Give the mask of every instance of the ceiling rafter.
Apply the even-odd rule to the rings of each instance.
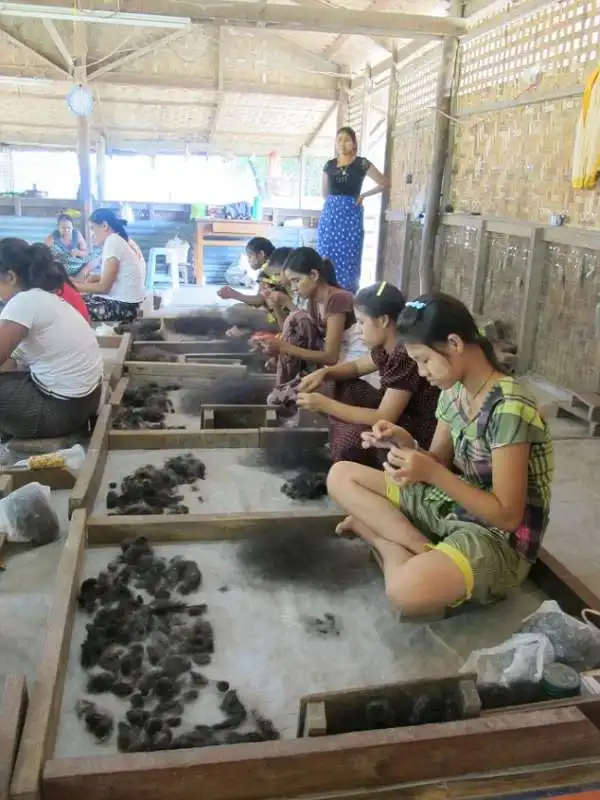
[[[182,89],[208,92],[216,90],[214,79],[208,78],[166,75],[134,73],[108,72],[93,82],[96,86],[125,86],[145,88]],[[329,88],[319,88],[290,85],[289,88],[259,83],[226,80],[222,89],[226,93],[273,96],[333,102],[337,99],[337,88],[333,85]],[[0,76],[13,78],[17,82],[39,81],[43,79],[50,81],[57,80],[57,75],[48,73],[46,68],[32,66],[26,67],[6,65],[0,65]],[[72,80],[69,74],[65,72],[59,76],[58,80]]]
[[[337,113],[338,104],[336,101],[326,112],[316,128],[311,133],[306,140],[304,145],[307,149],[311,148],[332,117]]]
[[[324,51],[325,56],[330,58],[334,57],[350,38],[348,35],[340,34],[336,38]],[[371,0],[366,10],[373,11],[385,11],[389,4],[390,0]],[[392,51],[386,41],[379,38],[372,38],[372,41],[387,51],[391,53]]]
[[[228,1],[206,7],[200,7],[190,0],[183,0],[172,6],[166,5],[164,0],[109,0],[105,3],[98,0],[81,0],[76,13],[85,14],[89,12],[143,14],[159,17],[166,14],[170,17],[200,24],[223,25],[227,27],[264,28],[302,32],[309,31],[340,34],[360,35],[389,38],[438,38],[461,35],[467,30],[464,19],[445,16],[433,16],[393,12],[357,11],[323,5],[291,5]],[[65,10],[65,0],[20,0],[18,6],[32,5]],[[10,13],[9,3],[3,5],[3,13]]]
[[[4,26],[0,25],[0,34],[9,42],[28,54],[33,56],[44,64],[44,66],[52,72],[54,77],[70,78],[70,74],[61,66],[45,55],[41,53],[31,45],[6,29]]]
[[[190,33],[192,27],[174,31],[151,42],[111,61],[88,72],[88,81],[94,81],[101,76],[120,68],[125,65],[130,64],[172,43],[185,37]]]
[[[55,46],[64,62],[66,68],[69,73],[72,74],[74,69],[74,64],[72,56],[64,41],[52,20],[43,18],[42,22],[51,40]]]

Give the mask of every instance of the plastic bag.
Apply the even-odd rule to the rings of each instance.
[[[65,468],[70,471],[73,475],[77,475],[82,467],[85,460],[85,450],[79,443],[70,448],[58,450],[54,453],[39,455],[35,455],[15,463],[12,467],[16,469],[22,468],[26,469],[61,468]]]
[[[0,443],[0,466],[6,466],[11,464],[13,460],[13,456],[9,448],[5,445]]]
[[[551,641],[556,654],[556,660],[583,670],[592,669],[600,666],[600,630],[592,623],[588,624],[564,612],[555,600],[549,600],[543,602],[536,611],[524,620],[521,629],[522,633],[537,634],[543,634]]]
[[[34,546],[44,545],[58,538],[60,530],[60,526],[58,518],[50,503],[51,491],[49,487],[33,482],[16,490],[0,501],[0,530],[6,533],[10,541],[30,542]]]
[[[518,633],[496,647],[473,651],[461,669],[461,673],[476,673],[478,685],[496,685],[506,687],[522,682],[536,683],[540,681],[544,668],[555,660],[555,652],[550,640],[545,635]]]

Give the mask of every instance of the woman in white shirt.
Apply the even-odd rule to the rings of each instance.
[[[97,412],[100,400],[103,362],[97,339],[89,324],[76,309],[54,292],[64,285],[64,273],[54,261],[49,248],[43,244],[30,245],[21,239],[5,238],[0,241],[0,300],[5,303],[0,315],[0,438],[41,438],[67,435],[81,430]]]
[[[130,238],[126,230],[126,221],[120,218],[111,209],[101,208],[94,211],[90,217],[90,225],[95,243],[103,245],[101,276],[89,276],[85,282],[74,282],[80,292],[88,295],[85,300],[92,321],[108,321],[131,322],[138,316],[140,306],[145,296],[145,260],[138,245]]]

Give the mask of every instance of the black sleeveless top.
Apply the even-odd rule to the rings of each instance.
[[[356,157],[350,164],[343,166],[339,166],[336,159],[332,159],[325,164],[323,171],[328,177],[329,189],[329,194],[350,196],[356,198],[361,194],[362,186],[366,175],[372,164],[367,158],[361,157]]]

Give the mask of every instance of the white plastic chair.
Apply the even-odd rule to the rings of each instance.
[[[178,289],[180,284],[179,273],[179,266],[177,256],[177,251],[166,247],[150,248],[147,273],[146,288],[153,289],[157,283],[164,284],[170,284],[173,289]],[[164,258],[165,265],[162,269],[158,263],[158,258]]]

